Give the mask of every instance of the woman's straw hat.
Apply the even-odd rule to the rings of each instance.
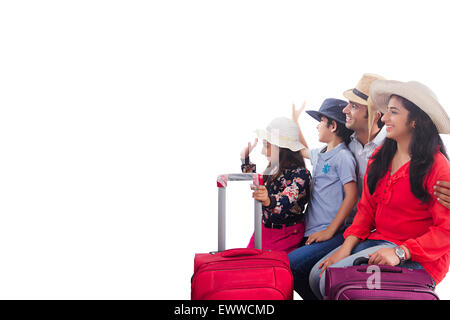
[[[374,104],[375,108],[383,113],[387,112],[388,103],[391,96],[396,95],[400,96],[412,102],[425,112],[431,119],[435,125],[439,133],[444,134],[450,134],[450,120],[448,115],[445,110],[438,101],[436,95],[426,86],[419,82],[415,81],[404,82],[392,80],[378,80],[373,82],[370,88],[370,96]]]

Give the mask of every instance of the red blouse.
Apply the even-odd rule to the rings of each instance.
[[[427,191],[432,197],[425,205],[411,193],[409,178],[409,162],[404,165],[390,177],[390,171],[378,182],[377,187],[373,195],[370,194],[367,184],[367,170],[364,183],[362,196],[357,207],[357,213],[352,224],[344,233],[345,238],[352,235],[362,239],[386,240],[407,247],[411,254],[411,260],[420,263],[431,276],[437,284],[443,279],[449,269],[450,259],[450,210],[441,205],[436,199],[433,188],[437,181],[450,181],[450,163],[441,152],[437,152],[434,157],[434,163],[424,180],[424,185]],[[369,160],[368,165],[374,160]],[[379,148],[373,152],[378,152]]]

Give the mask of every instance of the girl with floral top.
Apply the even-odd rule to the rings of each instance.
[[[262,202],[263,208],[262,248],[266,249],[284,251],[288,253],[298,247],[303,237],[304,231],[304,209],[309,200],[311,175],[306,168],[302,155],[299,151],[303,146],[298,140],[298,130],[296,125],[292,120],[285,118],[276,118],[269,125],[266,130],[257,130],[258,137],[263,140],[262,154],[266,156],[269,163],[263,174],[264,185],[253,192],[253,198]],[[242,172],[247,173],[256,173],[256,166],[249,161],[249,155],[256,145],[259,139],[255,139],[254,145],[250,144],[241,152]],[[248,245],[249,249],[254,247],[254,234]]]

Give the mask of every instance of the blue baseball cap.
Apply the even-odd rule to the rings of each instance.
[[[346,117],[344,113],[343,114],[343,109],[347,106],[348,102],[339,99],[329,98],[325,99],[318,111],[310,110],[306,111],[309,115],[320,122],[323,115],[329,119],[334,120],[345,125],[346,121]]]

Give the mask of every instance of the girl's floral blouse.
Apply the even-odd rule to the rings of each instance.
[[[268,186],[266,181],[265,185],[270,199],[270,206],[263,206],[263,223],[285,224],[292,222],[298,222],[303,219],[305,207],[308,202],[310,196],[311,176],[310,172],[305,168],[295,168],[293,169],[284,169],[279,177]],[[247,157],[243,162],[241,169],[243,173],[256,173],[256,165],[251,163]]]

